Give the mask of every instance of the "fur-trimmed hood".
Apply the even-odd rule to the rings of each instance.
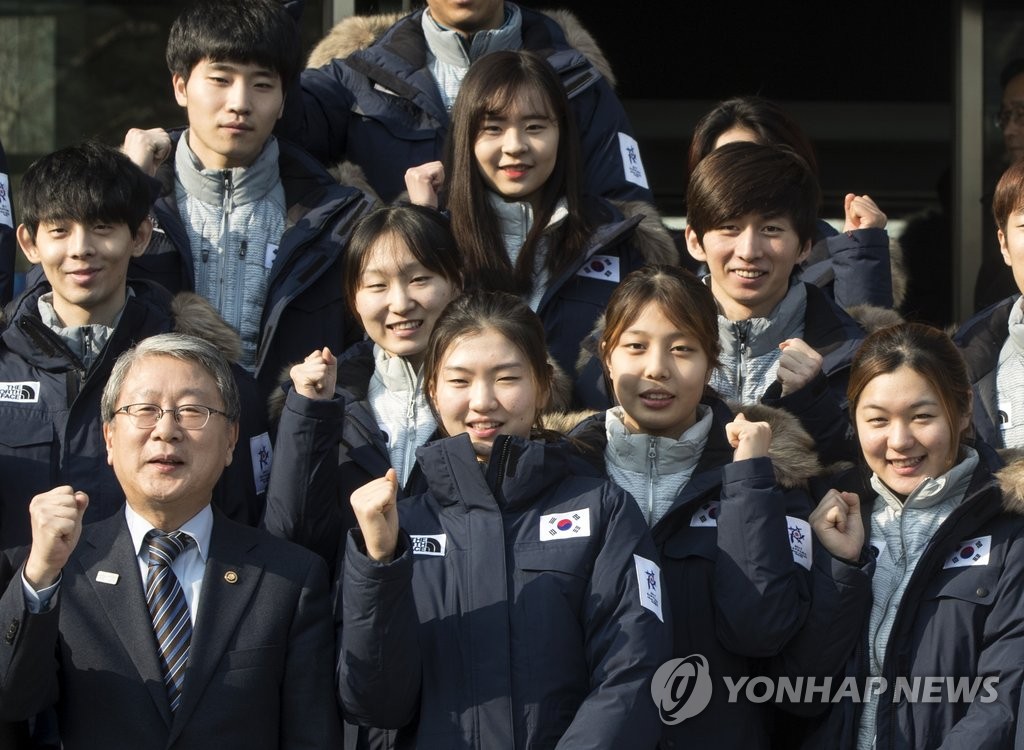
[[[679,252],[657,208],[651,204],[643,201],[628,201],[610,200],[609,202],[614,206],[628,219],[638,216],[642,217],[633,236],[634,244],[647,264],[656,264],[679,265],[680,261]],[[603,326],[603,314],[601,320]]]
[[[195,336],[201,338],[214,345],[232,363],[237,364],[241,356],[242,349],[240,336],[219,314],[215,308],[204,298],[192,292],[180,292],[172,299],[171,308],[176,332]]]
[[[389,13],[385,14],[351,16],[339,21],[313,49],[307,60],[307,67],[317,68],[327,64],[333,59],[347,57],[353,53],[367,48],[380,38],[393,25],[408,14]],[[613,87],[617,84],[610,64],[593,35],[580,22],[574,14],[566,10],[546,10],[540,11],[560,26],[570,46],[581,52],[609,83]]]
[[[748,421],[766,421],[772,429],[772,438],[769,453],[778,485],[785,488],[806,488],[811,479],[825,475],[827,471],[818,458],[813,439],[802,426],[797,418],[785,410],[760,404],[747,404],[725,403],[733,416],[742,412]],[[576,430],[574,436],[587,446],[603,452],[605,443],[604,412],[550,412],[544,418],[545,428],[568,434]]]
[[[1003,507],[1005,511],[1019,515],[1024,515],[1024,448],[999,450],[999,455],[1007,464],[995,474],[1003,494]]]

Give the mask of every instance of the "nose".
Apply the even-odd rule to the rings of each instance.
[[[395,283],[390,285],[387,296],[388,309],[393,312],[399,313],[407,311],[412,307],[413,302],[404,283]]]
[[[669,371],[666,358],[666,353],[656,348],[649,348],[644,361],[644,375],[647,379],[654,380],[665,380],[669,375]]]
[[[527,147],[526,142],[517,127],[508,127],[505,132],[502,143],[502,151],[507,154],[519,154],[525,151]]]
[[[901,420],[894,420],[890,423],[887,441],[889,446],[895,450],[902,452],[912,447],[915,441],[910,425]]]
[[[746,260],[753,260],[759,258],[763,253],[761,247],[761,238],[754,227],[751,226],[746,228],[736,237],[735,254],[740,258]]]
[[[75,224],[69,233],[66,246],[70,257],[78,258],[88,256],[94,253],[89,231],[80,224]]]
[[[494,409],[496,404],[496,400],[494,392],[493,384],[485,380],[478,379],[471,385],[470,394],[469,409],[477,413],[486,413]]]
[[[158,439],[166,441],[177,439],[181,433],[181,428],[174,416],[173,409],[168,409],[161,414],[151,432],[150,439]]]
[[[228,92],[227,107],[229,111],[240,114],[245,114],[251,111],[251,103],[249,87],[247,81],[242,77],[238,77],[232,82]]]

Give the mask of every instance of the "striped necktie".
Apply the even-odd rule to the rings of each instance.
[[[171,567],[173,560],[190,545],[195,542],[192,537],[180,531],[165,534],[153,528],[145,537],[149,550],[149,561],[146,582],[146,599],[153,623],[163,674],[172,712],[176,711],[180,702],[192,631],[192,626],[189,609],[180,584]]]

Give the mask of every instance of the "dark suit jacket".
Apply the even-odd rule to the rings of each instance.
[[[334,645],[326,570],[323,561],[306,550],[230,520],[216,512],[181,704],[172,717],[162,678],[138,564],[123,513],[84,527],[80,541],[64,570],[59,592],[49,613],[31,614],[25,609],[20,571],[12,578],[0,602],[0,719],[22,719],[55,704],[65,750],[102,747],[208,749],[336,748],[341,740],[333,688]],[[97,582],[99,571],[119,574],[116,584]]]

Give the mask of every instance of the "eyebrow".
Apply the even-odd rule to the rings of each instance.
[[[239,72],[242,65],[248,65],[251,63],[238,63],[230,61],[212,61],[207,65],[214,70],[229,72]],[[258,66],[252,71],[253,75],[260,75],[270,77],[275,77],[279,75],[276,72],[268,68]]]
[[[930,399],[922,399],[906,406],[907,409],[915,409],[923,407],[939,407],[939,403],[937,401]],[[869,403],[857,408],[872,409],[887,412],[892,410],[886,407]]]
[[[488,369],[488,372],[510,369],[523,369],[525,365],[516,361],[505,363],[500,363]],[[475,371],[473,368],[454,365],[442,367],[442,370],[446,372],[467,373],[471,373]]]

